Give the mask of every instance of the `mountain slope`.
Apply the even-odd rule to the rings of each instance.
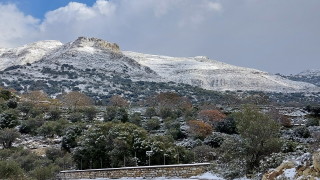
[[[291,75],[285,76],[287,75],[281,75],[281,76],[294,81],[298,81],[310,83],[315,85],[319,87],[320,87],[320,70],[307,70],[295,75]]]
[[[170,82],[187,84],[209,90],[214,90],[223,91],[228,90],[235,91],[239,90],[246,91],[283,92],[299,92],[314,91],[319,92],[319,88],[311,84],[301,82],[291,81],[282,77],[270,74],[257,70],[230,65],[203,57],[189,57],[183,58],[153,55],[131,52],[122,52],[118,45],[100,39],[81,37],[72,42],[64,44],[57,41],[44,41],[31,44],[18,48],[0,50],[0,67],[2,68],[0,80],[0,85],[12,87],[20,91],[24,91],[40,89],[45,89],[50,94],[57,94],[64,91],[77,90],[98,94],[126,93],[130,94],[134,94],[135,90],[129,88],[134,87],[140,89],[139,85],[135,86],[134,82],[141,82],[168,83]],[[161,91],[161,84],[157,91]]]
[[[26,45],[21,47],[15,48],[10,48],[8,49],[4,48],[0,48],[0,71],[11,66],[20,65],[24,65],[28,63],[32,63],[38,61],[44,57],[44,56],[62,46],[63,45],[61,42],[57,41],[49,40],[51,41],[41,41]]]
[[[234,91],[238,90],[249,91],[258,91],[281,92],[310,91],[320,91],[315,86],[307,83],[291,81],[282,77],[253,69],[234,66],[200,56],[196,57],[181,58],[153,55],[131,52],[124,52],[125,55],[134,59],[143,65],[148,66],[168,81],[171,81],[179,83],[184,83],[201,87],[206,89],[222,91],[229,90]]]

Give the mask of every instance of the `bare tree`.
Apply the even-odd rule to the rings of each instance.
[[[0,131],[0,142],[3,146],[4,148],[8,148],[12,147],[12,143],[18,138],[20,137],[20,133],[16,130],[14,129],[6,128],[1,130]]]
[[[75,91],[71,91],[71,92],[64,94],[61,97],[61,101],[66,105],[75,109],[80,106],[89,106],[93,104],[93,100],[91,98],[84,94],[80,92]]]

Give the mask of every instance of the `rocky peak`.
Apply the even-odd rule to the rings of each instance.
[[[118,53],[121,53],[120,47],[115,43],[108,42],[104,40],[96,38],[80,37],[73,42],[72,41],[72,46],[75,47],[94,47],[102,50],[106,50]]]

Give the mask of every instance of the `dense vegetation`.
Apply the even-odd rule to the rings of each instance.
[[[205,102],[193,103],[190,97],[173,92],[164,92],[151,95],[139,103],[133,104],[122,96],[118,95],[111,96],[106,102],[107,106],[94,106],[94,101],[85,94],[74,91],[62,94],[53,99],[42,91],[31,91],[22,95],[6,89],[0,89],[0,141],[2,149],[0,151],[0,177],[11,179],[53,179],[60,170],[71,169],[80,169],[151,165],[202,162],[213,162],[212,170],[222,172],[227,179],[265,171],[278,165],[287,153],[312,151],[312,147],[303,140],[314,136],[313,146],[320,141],[308,127],[304,126],[293,128],[291,122],[274,109],[262,112],[257,106],[252,105],[242,106],[238,109],[228,109],[227,105],[222,106],[211,99]],[[307,126],[312,127],[319,126],[319,106],[309,106],[305,109],[311,112]],[[266,102],[266,96],[261,95],[252,97],[248,96],[245,102],[256,102],[255,104]],[[45,142],[45,147],[37,146],[29,147],[28,143],[38,141]],[[277,159],[270,161],[274,154],[278,154]]]

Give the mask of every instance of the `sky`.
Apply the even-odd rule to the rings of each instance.
[[[272,73],[295,74],[308,69],[320,69],[320,0],[73,0],[0,0],[0,47],[15,47],[41,40],[58,40],[64,43],[72,41],[81,36],[94,37],[117,43],[122,50],[162,55],[183,57],[198,56],[204,56],[233,65],[253,68]]]

